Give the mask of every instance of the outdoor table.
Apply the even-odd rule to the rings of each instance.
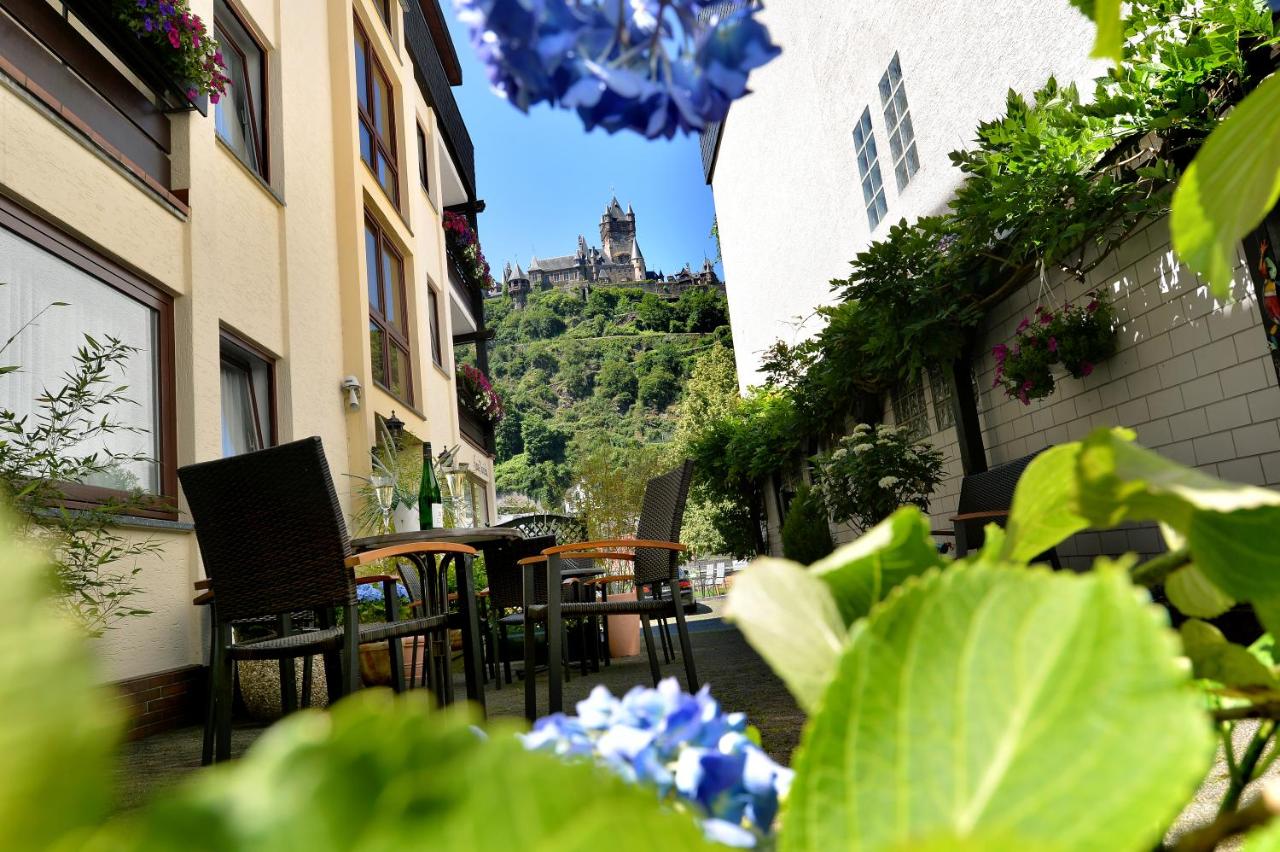
[[[448,613],[447,570],[450,563],[454,564],[458,597],[458,626],[462,629],[464,665],[467,697],[485,710],[483,651],[480,641],[478,605],[470,566],[466,560],[449,555],[436,564],[432,554],[405,554],[402,558],[409,559],[417,567],[422,585],[424,607],[430,612]],[[512,528],[478,527],[474,528],[447,528],[411,531],[364,537],[352,540],[351,545],[355,553],[400,544],[423,542],[448,542],[473,546],[484,553],[488,547],[507,541],[524,539],[523,532]],[[444,694],[436,696],[440,701],[452,700],[452,679],[447,662],[449,650],[446,646],[446,662],[443,680]],[[424,668],[429,664],[424,659]]]

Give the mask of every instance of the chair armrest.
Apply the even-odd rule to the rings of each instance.
[[[517,561],[517,566],[527,567],[535,564],[544,563],[548,560],[546,556],[538,555],[523,558]]]
[[[612,539],[582,542],[551,547],[541,551],[544,556],[619,547],[623,547],[631,549],[642,548],[658,548],[682,552],[688,549],[682,544],[668,541],[641,539]]]
[[[949,518],[951,522],[976,520],[995,519],[1008,517],[1010,513],[1010,509],[999,509],[995,510],[983,511],[960,514]]]
[[[385,582],[398,582],[398,579],[389,575],[368,575],[354,578],[355,585],[360,585]]]
[[[452,554],[477,555],[478,551],[470,546],[448,542],[413,542],[393,545],[363,552],[349,557],[345,560],[345,566],[353,568],[363,566],[383,559],[414,554]]]
[[[211,604],[214,599],[214,593],[210,589],[209,591],[205,591],[193,599],[192,604],[198,606]]]
[[[575,559],[580,559],[634,561],[636,556],[631,553],[616,552],[594,551],[579,552],[575,551],[570,558]]]
[[[210,589],[212,586],[212,582],[211,578],[203,578],[194,582],[193,587],[198,590]]]

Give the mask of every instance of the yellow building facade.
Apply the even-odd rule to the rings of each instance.
[[[474,220],[478,212],[472,146],[449,88],[461,82],[457,59],[436,0],[191,0],[191,8],[218,37],[233,85],[219,105],[191,104],[136,53],[91,0],[0,0],[0,327],[1,340],[52,301],[67,301],[23,332],[8,360],[24,362],[21,382],[0,390],[0,407],[30,407],[36,387],[68,369],[72,345],[85,333],[115,335],[138,347],[124,380],[142,399],[132,414],[156,463],[122,473],[129,481],[176,500],[178,513],[130,521],[164,545],[162,554],[144,564],[136,603],[153,614],[125,620],[98,641],[104,679],[138,684],[180,680],[203,662],[205,617],[190,601],[202,568],[174,473],[182,465],[312,435],[321,435],[348,518],[356,508],[358,476],[367,476],[381,421],[396,415],[412,438],[457,451],[451,461],[460,517],[478,525],[493,520],[492,431],[459,408],[454,365],[484,341],[483,301],[448,250],[442,223],[446,209]],[[164,722],[142,703],[142,727]]]

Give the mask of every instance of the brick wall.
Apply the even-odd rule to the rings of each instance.
[[[203,700],[207,674],[202,666],[188,666],[118,682],[114,686],[128,717],[128,738],[137,739],[177,727],[198,722],[203,718]]]
[[[1012,341],[1019,321],[1033,312],[1041,286],[1033,280],[993,310],[986,323],[976,370],[981,425],[990,465],[999,464],[1059,443],[1080,439],[1099,426],[1122,425],[1134,428],[1141,444],[1179,462],[1232,481],[1280,487],[1280,389],[1270,359],[1251,282],[1239,258],[1232,304],[1217,303],[1197,278],[1178,262],[1171,251],[1166,220],[1159,220],[1139,232],[1099,265],[1084,284],[1062,275],[1050,276],[1052,307],[1081,298],[1089,289],[1104,288],[1110,294],[1120,323],[1118,353],[1083,380],[1058,375],[1055,393],[1026,407],[994,387],[995,364],[990,347]],[[1164,549],[1154,527],[1133,527],[1126,530],[1081,534],[1059,549],[1065,564],[1086,567],[1098,553],[1116,554],[1130,549],[1146,556]],[[955,428],[936,429],[934,391],[924,379],[932,443],[944,450],[946,476],[930,506],[936,529],[951,528],[948,518],[956,513],[961,472]],[[886,398],[885,422],[894,422],[893,404]],[[855,532],[841,528],[837,537],[847,541]]]

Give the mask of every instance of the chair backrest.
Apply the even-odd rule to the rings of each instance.
[[[678,542],[691,478],[692,462],[686,459],[678,468],[648,481],[644,495],[637,530],[637,538]],[[645,584],[660,580],[675,579],[680,555],[677,551],[653,548],[637,548],[635,563],[635,575],[638,583]]]
[[[540,513],[512,518],[496,526],[519,529],[527,538],[547,536],[554,536],[556,544],[565,544],[583,541],[588,537],[585,522],[580,518],[556,514]]]
[[[535,573],[535,604],[546,604],[546,573],[543,562],[528,569],[517,564],[520,559],[540,554],[542,550],[558,544],[554,536],[542,536],[507,542],[486,549],[485,563],[490,593],[490,605],[496,609],[516,608],[522,606],[524,591],[524,572],[532,569]]]
[[[312,437],[260,451],[184,467],[177,471],[190,509],[206,573],[212,580],[219,618],[228,620],[355,603],[355,588],[344,562],[351,552],[346,528],[320,438]]]
[[[725,569],[723,564],[717,564],[715,567],[715,573],[714,577],[716,584],[720,584],[723,582],[725,574]]]
[[[1038,452],[992,467],[986,471],[965,476],[962,481],[956,514],[967,514],[977,512],[999,510],[1010,508],[1016,485],[1027,465],[1039,454]]]

